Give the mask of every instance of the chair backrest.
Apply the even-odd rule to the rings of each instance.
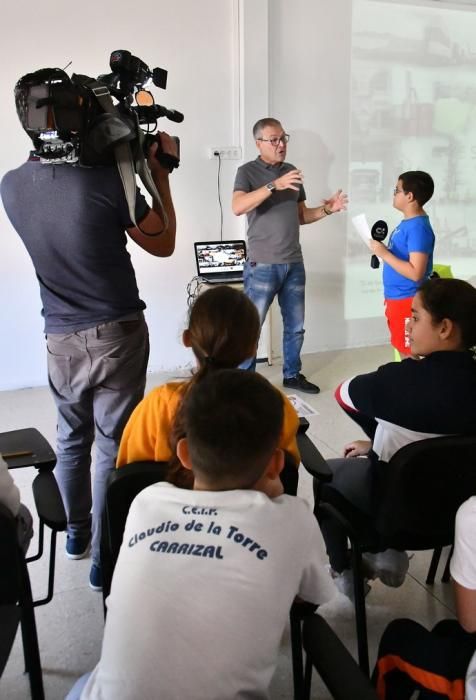
[[[421,539],[421,547],[425,549],[425,541],[429,537],[433,546],[449,544],[453,541],[455,515],[458,508],[463,502],[476,493],[476,436],[447,436],[414,442],[400,449],[387,464],[379,462],[376,466],[376,490],[375,494],[376,512],[375,524],[378,531],[387,538],[401,538],[406,541],[412,536],[417,549]]]
[[[21,553],[18,545],[16,520],[9,510],[4,506],[0,504],[0,569],[1,573],[0,580],[0,677],[8,660],[15,637],[20,618],[20,609],[17,604],[21,596],[21,589],[20,560]]]
[[[0,504],[0,570],[2,573],[0,577],[0,606],[14,604],[19,600],[20,594],[20,584],[19,565],[21,553],[18,542],[16,518],[13,515],[4,505]]]
[[[22,619],[22,615],[26,617],[25,606],[29,606],[29,614],[33,616],[33,605],[27,567],[24,556],[18,541],[17,522],[15,517],[5,506],[0,504],[0,659],[0,676],[2,675],[10,654],[16,635],[18,625]],[[32,628],[31,623],[23,630],[23,641],[26,660],[33,634],[37,652],[37,646],[36,629]],[[34,687],[42,692],[41,669],[39,669],[39,656],[34,658],[38,660],[38,666],[35,670],[41,676],[35,675]],[[30,673],[30,683],[33,681]],[[44,697],[42,694],[35,697]]]
[[[105,599],[109,592],[113,573],[122,542],[127,517],[132,501],[144,488],[163,480],[167,469],[167,463],[163,462],[144,461],[131,463],[115,470],[111,474],[106,492],[105,502],[103,514],[101,543],[101,558],[103,582],[103,595]]]

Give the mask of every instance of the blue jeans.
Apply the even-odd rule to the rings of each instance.
[[[305,271],[303,263],[275,264],[254,263],[247,261],[244,267],[244,291],[257,307],[262,325],[271,304],[277,293],[283,321],[283,378],[289,378],[297,376],[301,370],[301,361],[300,354],[304,337],[305,289]],[[241,365],[242,369],[254,370],[256,365],[256,358],[251,358]]]

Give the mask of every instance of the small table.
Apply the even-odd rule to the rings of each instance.
[[[56,455],[49,443],[37,429],[33,428],[26,428],[0,433],[0,453],[10,469],[33,466],[39,469],[52,470],[56,463]]]

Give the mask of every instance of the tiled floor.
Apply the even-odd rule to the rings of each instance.
[[[93,668],[99,657],[103,622],[101,596],[88,588],[90,560],[70,561],[63,555],[64,535],[58,541],[55,594],[52,603],[36,609],[38,632],[47,700],[61,700],[79,675]],[[306,355],[304,359],[304,374],[321,386],[321,393],[317,396],[303,395],[304,399],[319,412],[310,418],[310,434],[325,457],[339,456],[341,449],[346,442],[359,436],[357,427],[338,409],[332,393],[341,380],[368,370],[393,359],[389,346]],[[388,589],[378,582],[373,584],[367,599],[370,656],[373,663],[379,638],[387,623],[396,617],[403,616],[410,617],[429,626],[441,618],[453,616],[454,607],[450,586],[438,582],[429,589],[424,583],[431,553],[417,553],[411,561],[409,574],[404,585],[398,589]],[[4,431],[34,425],[54,446],[55,426],[55,411],[47,387],[0,393],[0,427]],[[20,637],[18,634],[14,649],[0,683],[0,697],[6,700],[23,700],[29,697],[28,680],[23,674],[23,658]],[[339,593],[335,599],[320,610],[350,650],[356,652],[353,606]],[[292,689],[289,640],[287,633],[283,640],[279,664],[272,686],[272,698],[292,698]],[[47,572],[44,560],[29,566],[35,595],[43,595]],[[14,477],[22,493],[23,501],[29,506],[33,468],[15,471]],[[259,365],[259,370],[279,387],[281,380],[281,366],[278,362],[272,366]],[[312,491],[310,477],[303,472],[300,479],[300,494],[310,500]],[[313,682],[313,700],[319,700],[330,697],[316,676]],[[169,379],[171,375],[155,374],[148,377],[148,388]]]

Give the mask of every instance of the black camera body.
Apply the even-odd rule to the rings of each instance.
[[[157,158],[162,165],[170,170],[179,165],[179,159],[160,150],[160,139],[153,136],[159,117],[165,117],[177,122],[183,121],[183,114],[156,104],[150,92],[145,92],[143,88],[151,82],[164,90],[167,82],[167,71],[161,68],[150,69],[141,59],[124,50],[113,51],[110,58],[111,73],[102,75],[96,79],[74,73],[71,77],[59,69],[43,69],[23,77],[15,86],[15,96],[18,114],[24,128],[33,141],[36,155],[45,163],[75,163],[86,166],[109,165],[116,163],[115,147],[126,142],[130,145],[133,159],[137,161],[139,157],[138,149],[143,149],[146,156],[153,140],[158,142]],[[147,96],[148,104],[132,104],[135,98],[142,93]],[[112,102],[111,96],[117,100],[116,104]],[[174,137],[178,146],[178,138]]]

